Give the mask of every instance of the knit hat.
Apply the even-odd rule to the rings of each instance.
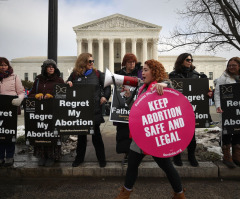
[[[55,61],[51,59],[48,59],[44,61],[42,66],[40,67],[42,68],[41,73],[43,76],[47,76],[46,70],[47,66],[52,65],[54,68],[55,69],[54,74],[57,74],[55,75],[60,76],[60,72],[58,68],[57,69],[57,65]]]

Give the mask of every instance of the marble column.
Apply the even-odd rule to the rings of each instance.
[[[142,52],[143,55],[142,60],[143,65],[146,60],[147,62],[147,43],[148,39],[147,38],[143,38],[142,40],[143,42],[142,46],[142,50],[143,54]]]
[[[114,39],[112,38],[110,39],[109,40],[109,69],[113,74],[114,72]]]
[[[136,46],[137,38],[133,38],[131,39],[132,41],[132,52],[135,56],[136,54]]]
[[[153,53],[152,51],[153,55],[153,59],[158,60],[158,38],[153,38]]]
[[[102,39],[98,39],[99,49],[99,56],[98,54],[99,57],[98,64],[98,68],[101,72],[105,72],[103,70],[103,39],[101,38]]]
[[[121,40],[121,63],[123,59],[123,58],[126,53],[126,40],[127,39],[123,38]]]
[[[77,56],[79,56],[82,52],[82,39],[77,39]]]
[[[88,40],[88,53],[91,53],[92,55],[92,45],[93,39],[91,38],[86,39]]]

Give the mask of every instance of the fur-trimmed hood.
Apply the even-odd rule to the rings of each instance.
[[[44,61],[42,66],[41,67],[41,73],[43,76],[47,76],[46,70],[47,66],[52,65],[54,68],[55,69],[54,74],[56,74],[59,78],[60,76],[60,71],[57,67],[57,65],[55,61],[51,59],[48,59]]]

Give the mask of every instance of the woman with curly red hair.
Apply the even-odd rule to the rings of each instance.
[[[167,87],[171,87],[171,83],[168,79],[168,76],[162,64],[156,60],[151,59],[145,62],[142,72],[142,77],[144,85],[140,87],[139,91],[138,96],[142,95],[144,92],[149,91],[156,89],[159,95],[163,95],[164,93],[163,88]],[[125,179],[125,183],[116,199],[128,199],[138,175],[138,168],[142,160],[146,156],[143,152],[133,140],[130,146],[130,150],[128,158],[128,166]],[[183,191],[180,177],[176,169],[174,168],[170,158],[161,158],[152,156],[154,160],[158,165],[165,173],[174,191],[173,199],[179,198],[180,199],[185,199],[184,193]],[[129,90],[126,90],[125,96],[131,100],[130,94],[131,95]],[[130,104],[132,102],[127,102]]]

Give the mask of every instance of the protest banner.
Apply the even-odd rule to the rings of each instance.
[[[12,100],[15,98],[17,98],[17,96],[4,95],[0,95],[0,102],[1,100],[0,107],[0,142],[14,142],[16,141],[17,133],[17,106],[13,106],[12,104]]]
[[[193,110],[191,105],[184,95],[176,90],[169,88],[164,88],[164,95],[159,95],[156,91],[143,93],[134,103],[131,109],[129,120],[129,125],[131,134],[133,139],[136,143],[144,152],[153,156],[165,158],[174,156],[182,152],[189,144],[194,134],[195,128],[195,119]]]
[[[53,117],[55,130],[61,135],[73,135],[90,134],[94,134],[94,107],[95,85],[89,85],[75,84],[71,87],[65,84],[57,84],[55,88],[55,101],[53,105],[54,109]]]
[[[53,114],[54,110],[53,109],[54,99],[48,99],[38,100],[34,98],[26,98],[24,101],[24,107],[25,129],[25,134],[26,144],[36,145],[39,144],[45,144],[50,145],[55,144],[61,140],[60,136],[55,133],[54,131]]]
[[[223,134],[239,134],[240,132],[240,83],[235,83],[237,84],[230,84],[220,85],[220,97],[221,109],[223,110],[222,117],[222,124]]]
[[[122,92],[123,87],[118,85],[116,89],[114,86],[113,93],[111,107],[109,119],[109,121],[125,123],[128,123],[130,110],[128,106],[125,102],[124,92]],[[137,87],[124,86],[129,88],[131,93],[133,94],[133,92],[136,88]],[[136,96],[133,97],[136,98]],[[116,90],[117,88],[117,92]]]
[[[194,110],[196,122],[196,128],[204,128],[209,127],[210,120],[209,115],[209,98],[207,94],[209,90],[209,82],[207,78],[194,79],[186,78],[188,79],[180,78],[176,78],[171,79],[174,89],[178,90],[180,92],[184,95],[186,96],[186,97],[192,105],[193,110]]]

